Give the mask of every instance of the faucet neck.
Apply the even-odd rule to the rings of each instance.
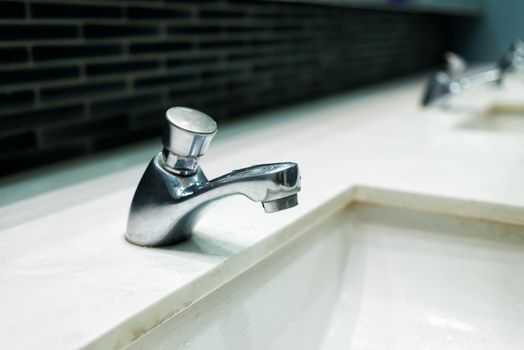
[[[161,154],[160,159],[160,165],[167,171],[173,174],[183,176],[188,176],[193,175],[197,172],[198,166],[198,157],[186,157],[175,154],[171,152],[166,148],[164,148]]]

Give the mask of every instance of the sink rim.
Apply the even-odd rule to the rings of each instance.
[[[491,220],[487,220],[469,215],[456,215],[447,211],[442,210],[439,212],[430,211],[423,209],[419,206],[413,206],[409,203],[405,206],[391,205],[386,205],[382,203],[388,203],[397,194],[402,192],[373,188],[363,186],[359,190],[370,191],[366,193],[367,199],[365,200],[362,199],[354,200],[358,197],[353,197],[349,204],[316,221],[313,225],[305,229],[301,234],[286,242],[279,248],[274,251],[254,265],[245,270],[232,280],[225,283],[209,294],[214,296],[216,292],[224,287],[229,288],[230,282],[235,283],[239,287],[237,280],[246,280],[246,275],[250,275],[251,280],[257,276],[255,272],[261,266],[272,264],[273,260],[273,256],[278,256],[282,257],[283,252],[293,252],[297,250],[296,248],[307,244],[309,250],[316,246],[311,244],[320,240],[324,241],[326,230],[334,233],[332,234],[346,236],[345,228],[347,223],[356,223],[356,226],[349,227],[357,230],[350,234],[360,236],[359,229],[366,227],[368,222],[372,226],[378,224],[382,224],[388,227],[397,228],[408,228],[408,230],[397,232],[402,236],[409,236],[413,234],[410,228],[423,226],[425,228],[439,227],[441,225],[432,226],[433,219],[436,215],[437,220],[443,220],[444,224],[449,220],[453,220],[449,222],[455,222],[460,221],[460,224],[453,224],[453,225],[462,227],[462,219],[466,218],[475,222],[482,227],[487,227],[486,230],[482,229],[480,234],[475,228],[466,230],[463,237],[462,231],[448,232],[445,228],[443,232],[439,229],[427,231],[429,238],[429,243],[432,243],[436,235],[458,233],[454,239],[455,235],[444,238],[443,241],[449,244],[449,239],[456,240],[460,240],[466,237],[475,239],[488,240],[491,247],[491,223],[495,222]],[[223,300],[215,297],[211,297],[211,304],[205,296],[192,306],[196,306],[197,316],[205,313],[199,305],[203,303],[207,305],[230,305],[229,303],[223,304]],[[402,213],[411,215],[411,211],[416,215],[420,215],[426,219],[429,217],[429,222],[424,221],[412,222],[410,216],[402,215],[398,223],[396,213],[398,214],[398,209]],[[507,236],[504,232],[500,237],[493,236],[493,243],[499,242],[513,244],[515,237]],[[522,224],[508,224],[513,226],[517,226],[517,232],[518,236],[516,241],[522,248],[524,241],[524,226],[521,232]],[[415,203],[422,197],[426,197],[425,195],[409,193],[401,193],[409,197],[408,202]],[[187,313],[191,311],[191,307],[184,311],[185,315],[180,314],[181,318],[174,325],[180,324],[180,320],[193,317],[194,313]],[[163,339],[158,337],[158,333],[151,334],[151,338],[145,340],[146,345],[150,341],[156,339]],[[395,232],[379,232],[379,235],[387,235],[393,237],[397,236]],[[163,324],[167,327],[159,334],[165,333],[165,329],[169,329],[173,331],[173,324]],[[380,200],[376,200],[378,192],[385,197]],[[365,212],[371,210],[372,216],[366,217]],[[498,220],[497,223],[506,225],[509,223]],[[469,249],[477,249],[476,244],[472,244]],[[383,240],[379,240],[378,246],[384,245]],[[364,217],[358,212],[362,213],[359,208],[363,208]],[[388,213],[389,208],[393,209],[393,213]],[[376,216],[374,213],[382,213],[383,215]],[[200,334],[197,330],[191,333]],[[221,308],[218,306],[213,306],[213,308]],[[407,223],[407,226],[404,227],[403,223]],[[352,216],[352,213],[356,213],[356,216]],[[373,197],[375,200],[368,200]],[[448,226],[446,224],[440,228]],[[139,345],[144,345],[139,341]],[[425,237],[426,231],[423,230]],[[446,255],[442,256],[445,260]],[[348,247],[340,249],[345,250]],[[364,225],[360,226],[363,221]],[[365,233],[369,228],[364,230]],[[514,232],[512,228],[510,232]],[[361,238],[357,238],[358,242]],[[243,288],[241,284],[239,288]],[[253,318],[256,319],[256,314]],[[292,241],[299,241],[294,243]],[[302,248],[299,250],[305,250]]]
[[[496,223],[524,226],[524,208],[500,203],[486,202],[410,191],[365,185],[356,185],[328,200],[276,232],[267,239],[231,256],[204,275],[176,290],[167,298],[136,314],[105,334],[88,343],[87,347],[97,348],[116,342],[121,347],[129,345],[152,330],[189,309],[193,305],[246,271],[305,234],[313,226],[339,212],[360,204],[366,204],[405,209]],[[260,245],[264,245],[264,250],[260,251]]]

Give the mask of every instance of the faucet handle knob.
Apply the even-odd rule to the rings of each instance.
[[[192,173],[196,170],[197,162],[197,158],[204,154],[217,130],[217,125],[215,121],[206,114],[191,108],[181,107],[174,107],[166,110],[166,118],[167,126],[162,139],[164,147],[164,156],[166,165],[171,169],[181,173],[188,174]]]
[[[465,60],[459,55],[455,53],[449,51],[444,54],[444,58],[446,63],[446,72],[453,78],[457,78],[466,71],[467,65]]]

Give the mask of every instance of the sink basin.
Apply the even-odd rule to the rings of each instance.
[[[130,349],[404,349],[524,349],[524,226],[448,215],[382,205],[356,202],[321,221],[256,265],[176,316],[156,327],[129,345]]]
[[[517,133],[524,133],[524,104],[502,104],[498,105],[494,105],[491,107],[484,113],[476,115],[471,119],[464,122],[460,125],[461,128],[482,130],[487,131]]]

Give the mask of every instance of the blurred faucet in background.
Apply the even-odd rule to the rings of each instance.
[[[502,84],[504,79],[507,74],[524,68],[524,41],[517,39],[512,44],[507,52],[505,52],[498,62],[497,67],[500,71],[500,78],[498,81],[498,85]]]
[[[524,67],[524,42],[520,40],[516,40],[512,44],[510,48],[502,57],[497,64],[495,68],[490,68],[486,70],[466,75],[466,64],[464,59],[455,53],[450,52],[444,53],[445,64],[445,68],[432,75],[425,88],[422,100],[422,106],[428,106],[435,105],[445,100],[446,97],[459,94],[469,89],[491,83],[495,83],[500,86],[508,73]]]
[[[427,84],[423,95],[422,102],[422,106],[431,106],[444,101],[446,97],[459,94],[471,88],[477,87],[489,83],[496,83],[500,78],[500,70],[497,68],[492,68],[487,70],[466,75],[466,65],[464,60],[459,55],[452,53],[446,53],[444,57],[446,61],[445,69],[439,71],[432,75]]]
[[[465,59],[459,55],[449,51],[444,54],[445,65],[445,69],[449,76],[453,79],[457,79],[465,73],[467,66]]]

